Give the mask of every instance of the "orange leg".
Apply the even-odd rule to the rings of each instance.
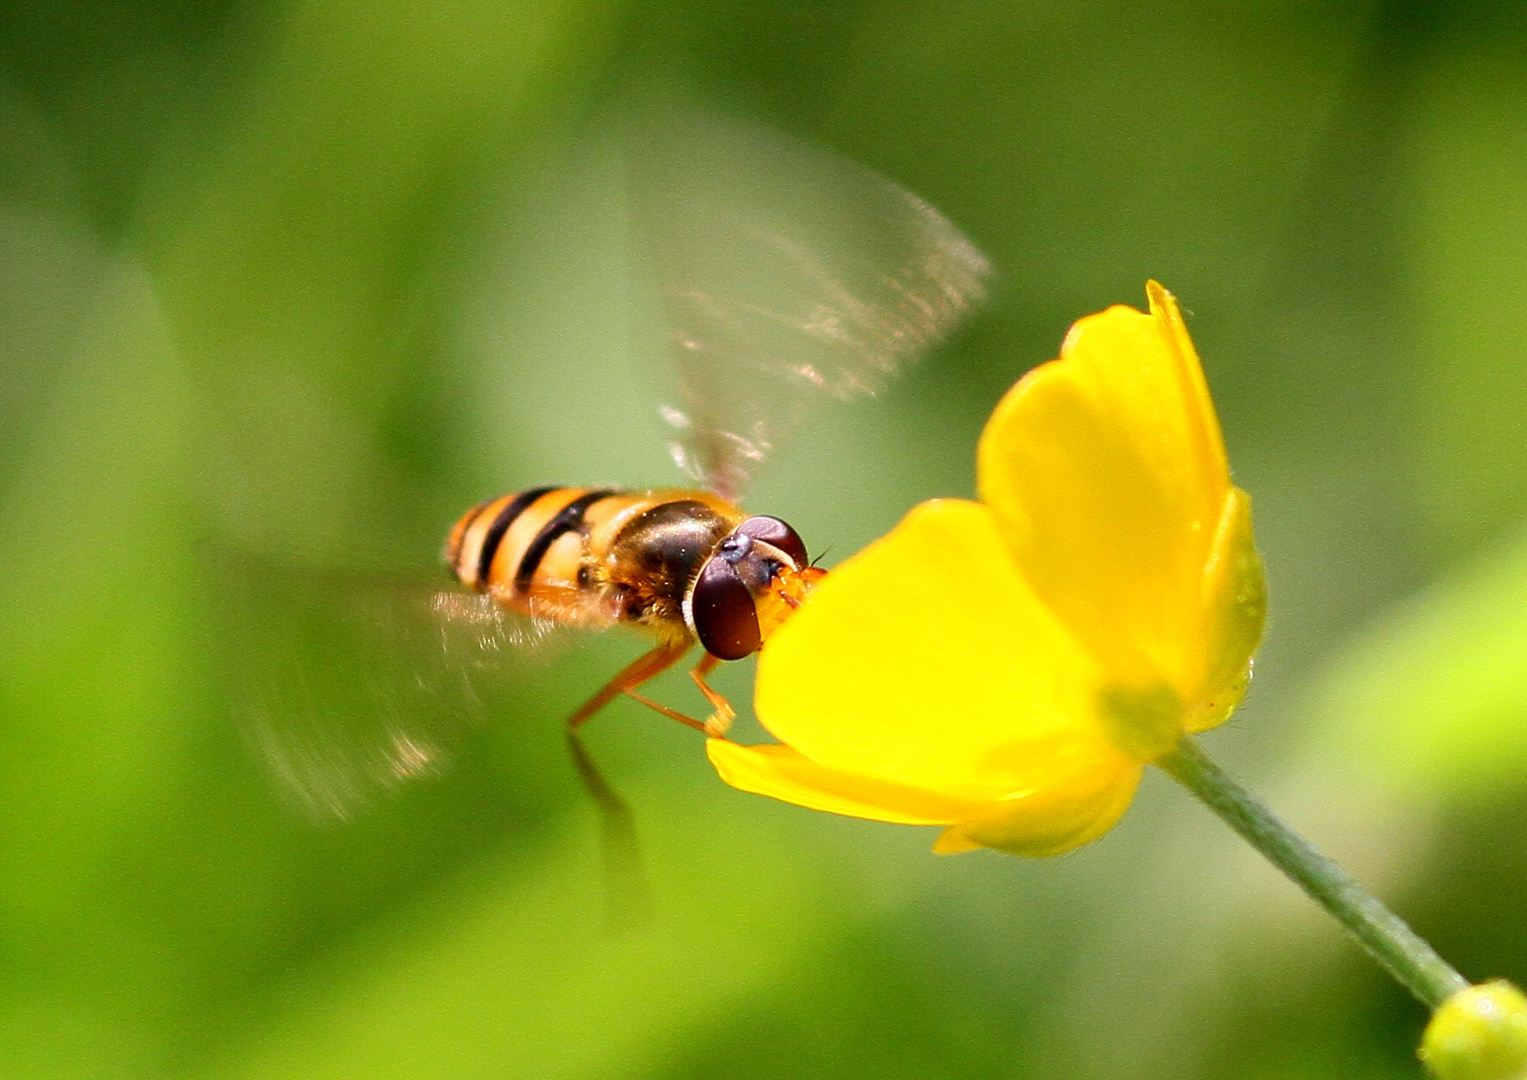
[[[683,657],[690,647],[689,641],[664,641],[638,658],[622,670],[606,685],[567,719],[568,728],[575,730],[619,695],[623,693],[674,719],[703,731],[703,724],[666,708],[636,693],[636,688],[665,671]]]
[[[688,652],[690,641],[664,641],[629,664],[567,720],[569,746],[579,777],[599,808],[602,824],[611,924],[617,930],[645,921],[648,904],[646,886],[631,813],[623,799],[610,787],[583,746],[578,728],[621,693],[668,717],[707,734],[720,734],[725,730],[713,731],[703,723],[640,695],[635,689],[677,663]],[[708,655],[695,670],[696,681],[716,663]]]
[[[570,728],[567,732],[569,749],[581,781],[595,802],[600,814],[606,885],[607,920],[611,929],[617,933],[646,923],[650,915],[650,900],[633,816],[625,801],[607,782],[587,751],[577,730]]]
[[[726,698],[705,684],[705,677],[720,661],[708,653],[689,674],[715,711],[704,721],[697,720],[653,700],[637,692],[637,688],[675,664],[688,650],[691,644],[680,641],[661,643],[624,668],[596,694],[567,719],[569,729],[575,731],[617,696],[623,694],[667,717],[712,737],[721,737],[726,733],[735,715],[735,711]]]
[[[692,679],[711,705],[714,711],[703,726],[707,734],[716,737],[725,735],[735,717],[735,710],[724,696],[709,687],[705,680],[706,676],[720,663],[719,657],[707,653],[690,673]]]
[[[622,690],[626,695],[666,717],[700,731],[710,737],[723,737],[735,716],[735,711],[724,697],[705,684],[704,677],[720,662],[718,657],[707,654],[691,672],[691,677],[715,710],[705,721],[700,721],[661,704],[629,688]]]

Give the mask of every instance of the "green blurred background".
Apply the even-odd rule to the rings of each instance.
[[[640,930],[607,932],[598,821],[563,749],[560,717],[639,646],[615,635],[483,681],[481,713],[453,768],[342,824],[316,825],[286,802],[238,722],[251,678],[285,684],[274,708],[358,718],[403,660],[343,604],[345,580],[431,575],[445,528],[479,497],[539,482],[665,484],[674,479],[623,305],[628,284],[605,193],[567,155],[634,76],[668,81],[870,164],[946,210],[999,266],[991,306],[939,353],[879,399],[825,410],[760,479],[749,505],[788,518],[831,562],[884,531],[918,498],[971,492],[974,436],[1002,388],[1055,351],[1069,321],[1165,281],[1189,308],[1241,485],[1252,491],[1273,594],[1270,628],[1248,705],[1207,745],[1404,914],[1472,979],[1527,971],[1527,16],[1519,3],[833,1],[820,4],[464,0],[4,0],[0,39],[0,1075],[21,1078],[260,1077],[1044,1077],[1111,1078],[1412,1077],[1423,1012],[1218,823],[1157,775],[1113,834],[1061,860],[929,855],[932,832],[816,815],[721,786],[689,732],[622,705],[590,728],[591,749],[635,810],[652,911]],[[747,664],[722,684],[746,701]]]

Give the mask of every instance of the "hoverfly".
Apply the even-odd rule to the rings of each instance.
[[[736,505],[705,489],[633,492],[541,487],[503,496],[475,506],[454,527],[447,543],[447,561],[461,582],[487,594],[502,607],[522,615],[580,626],[630,625],[658,638],[654,647],[626,667],[568,718],[574,729],[622,693],[675,720],[717,737],[727,731],[735,711],[704,679],[717,663],[749,656],[802,599],[824,571],[809,564],[805,547],[795,530],[778,518],[746,515]],[[690,674],[715,711],[706,721],[695,720],[639,694],[636,689],[680,660],[698,640],[705,656]]]
[[[467,591],[432,594],[431,606],[455,674],[559,626],[599,629],[622,625],[647,633],[655,643],[567,718],[572,730],[622,694],[711,735],[724,734],[734,710],[705,680],[718,663],[754,653],[825,572],[811,565],[799,534],[780,518],[750,515],[738,506],[752,473],[815,400],[868,395],[944,338],[983,297],[988,263],[951,223],[924,202],[864,167],[771,130],[702,112],[668,109],[629,152],[629,214],[638,260],[657,293],[679,397],[660,411],[672,433],[671,455],[695,487],[637,491],[597,487],[536,487],[486,500],[460,517],[446,540],[446,563]],[[364,787],[386,787],[431,769],[443,740],[411,723],[404,707],[390,706],[384,731],[361,763],[342,765],[328,738],[296,738],[264,721],[255,726],[265,752],[309,803],[342,813]],[[680,661],[698,643],[704,653],[691,675],[712,708],[699,720],[643,696],[640,685]],[[573,740],[581,774],[603,803],[612,799]]]

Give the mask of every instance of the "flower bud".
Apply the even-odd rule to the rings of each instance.
[[[1460,990],[1437,1008],[1425,1032],[1419,1056],[1440,1080],[1524,1080],[1527,1076],[1527,996],[1506,980],[1495,980]]]

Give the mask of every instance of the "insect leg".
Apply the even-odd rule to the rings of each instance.
[[[692,679],[710,703],[715,712],[704,722],[703,727],[707,734],[716,737],[724,735],[735,717],[735,710],[723,695],[709,687],[705,680],[706,676],[719,664],[720,659],[708,652],[690,673]]]
[[[575,730],[620,694],[624,693],[674,719],[703,730],[703,724],[667,709],[635,693],[635,689],[670,667],[684,656],[690,646],[690,641],[680,640],[662,642],[624,668],[604,687],[567,719],[569,729]]]
[[[610,925],[618,931],[644,921],[649,904],[635,828],[629,807],[605,779],[584,746],[579,727],[622,692],[668,716],[704,731],[704,725],[636,694],[634,689],[673,665],[687,653],[690,643],[682,639],[662,642],[626,666],[614,678],[567,719],[568,744],[579,778],[599,808],[606,875]]]
[[[581,781],[597,805],[600,816],[606,887],[607,920],[611,929],[618,933],[644,924],[650,916],[650,899],[633,816],[626,802],[608,783],[588,753],[577,730],[569,728],[567,735],[569,749]]]
[[[632,690],[626,690],[625,694],[640,703],[667,717],[708,735],[721,734],[712,730],[708,723],[697,720],[653,700]]]

